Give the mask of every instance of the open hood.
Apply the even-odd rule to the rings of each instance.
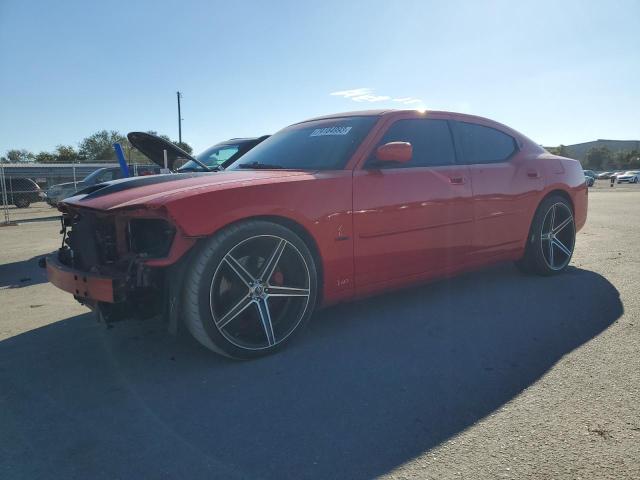
[[[152,161],[164,169],[164,152],[166,149],[167,155],[167,168],[174,171],[174,165],[178,159],[191,160],[200,163],[192,156],[171,142],[152,134],[143,132],[129,132],[127,137],[131,145],[137,149]]]

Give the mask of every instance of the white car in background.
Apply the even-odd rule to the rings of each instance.
[[[640,170],[635,170],[631,171],[627,171],[621,174],[617,175],[616,180],[618,184],[623,183],[638,183],[640,180]]]

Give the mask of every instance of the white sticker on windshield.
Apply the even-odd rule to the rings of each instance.
[[[352,126],[334,126],[336,127],[319,128],[312,131],[310,135],[311,137],[318,136],[340,136],[347,135],[350,130],[351,130]]]

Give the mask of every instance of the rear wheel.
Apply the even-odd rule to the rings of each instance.
[[[248,221],[223,230],[207,241],[195,255],[186,280],[184,302],[185,321],[192,334],[201,344],[214,351],[233,358],[247,359],[268,354],[279,349],[299,331],[311,315],[317,298],[317,277],[315,263],[307,246],[295,233],[280,225],[264,221]]]
[[[535,213],[529,234],[524,257],[516,263],[519,269],[527,273],[535,273],[541,275],[551,275],[559,273],[566,269],[572,257],[575,243],[575,227],[573,211],[568,201],[560,195],[553,195],[543,200]]]
[[[21,199],[16,199],[15,204],[16,207],[19,208],[25,208],[29,207],[30,203],[31,202],[27,199],[19,198]]]

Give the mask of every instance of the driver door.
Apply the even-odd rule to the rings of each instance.
[[[377,146],[394,141],[410,142],[413,148],[413,159],[405,164],[376,165],[375,159],[369,159],[362,170],[354,170],[354,231],[355,281],[357,293],[361,294],[411,282],[423,278],[439,275],[462,266],[469,256],[473,229],[473,213],[470,178],[467,165],[457,165],[451,132],[446,120],[422,119],[402,119],[392,123]]]

